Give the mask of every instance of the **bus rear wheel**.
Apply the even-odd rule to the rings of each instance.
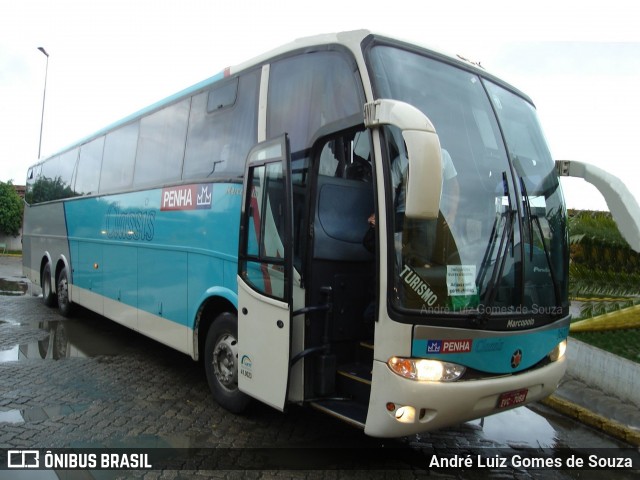
[[[64,317],[68,317],[72,314],[73,306],[69,298],[69,291],[67,270],[65,266],[61,271],[58,277],[57,286],[57,300],[59,311]]]
[[[50,264],[51,263],[47,262],[44,267],[42,271],[41,278],[41,284],[43,297],[43,301],[46,306],[53,307],[56,305],[56,294],[53,292],[51,278],[51,269]]]
[[[206,377],[213,396],[217,403],[227,410],[233,413],[241,413],[248,407],[251,398],[239,390],[238,383],[237,317],[233,314],[226,312],[217,316],[208,331],[205,346],[205,367]]]

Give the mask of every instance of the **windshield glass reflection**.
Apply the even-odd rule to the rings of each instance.
[[[392,297],[396,307],[426,314],[447,314],[483,316],[524,314],[557,317],[566,305],[565,265],[566,229],[561,191],[532,106],[526,100],[495,84],[487,83],[478,75],[417,53],[379,44],[369,51],[377,97],[399,100],[416,106],[433,122],[440,140],[443,165],[443,188],[439,217],[433,220],[414,220],[404,216],[405,189],[409,163],[401,131],[393,126],[383,130],[387,150],[390,217],[393,228]]]

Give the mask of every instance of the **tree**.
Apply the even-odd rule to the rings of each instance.
[[[22,225],[23,207],[23,202],[21,198],[17,193],[11,181],[5,183],[0,181],[0,232],[7,235],[18,236]]]

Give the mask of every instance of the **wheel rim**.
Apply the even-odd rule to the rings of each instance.
[[[237,340],[230,334],[223,334],[216,344],[213,354],[212,363],[214,374],[221,386],[227,390],[232,391],[237,390]]]

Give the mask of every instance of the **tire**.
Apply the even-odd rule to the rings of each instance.
[[[233,413],[243,413],[252,399],[238,389],[238,361],[237,338],[237,317],[233,314],[226,312],[217,317],[209,328],[206,339],[204,360],[206,376],[210,389],[216,402],[225,409]]]
[[[57,302],[60,313],[65,317],[69,317],[72,313],[73,309],[73,305],[69,298],[68,278],[66,266],[61,271],[58,277],[57,286]]]
[[[44,267],[41,276],[41,283],[43,298],[43,302],[46,306],[51,307],[55,307],[57,298],[52,288],[51,273],[51,269],[50,264],[51,263],[47,262]]]

